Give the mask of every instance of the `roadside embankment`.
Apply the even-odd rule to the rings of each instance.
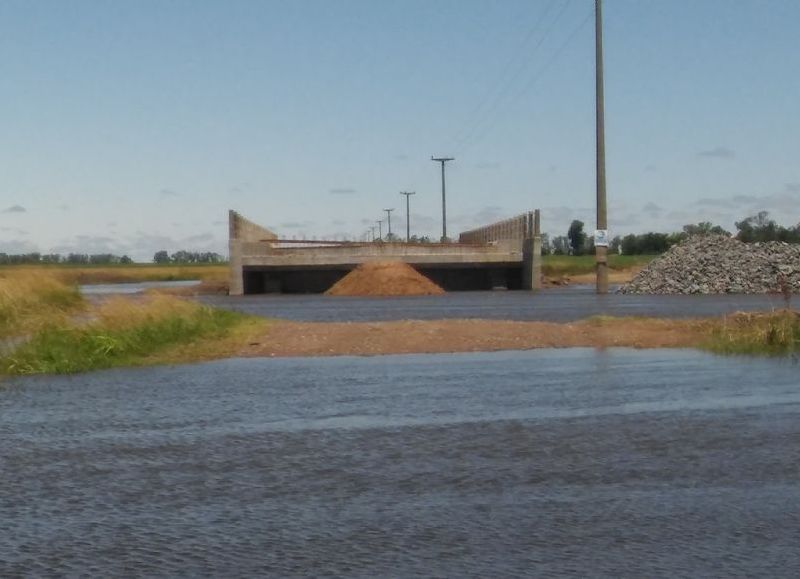
[[[324,323],[275,321],[266,333],[237,352],[238,356],[262,356],[273,357],[350,355],[365,356],[388,354],[441,353],[576,347],[631,347],[636,348],[693,347],[700,346],[709,334],[710,322],[703,320],[674,320],[643,318],[616,318],[596,317],[573,323],[559,323],[470,319],[452,320],[345,323]]]
[[[76,285],[65,283],[55,272],[33,271],[25,268],[0,272],[0,373],[13,374],[54,373],[71,373],[118,366],[128,366],[151,363],[153,358],[169,359],[171,349],[186,344],[193,344],[201,355],[207,341],[223,342],[233,336],[240,340],[243,328],[264,327],[265,321],[170,296],[138,296],[134,298],[115,298],[87,304]],[[181,361],[193,359],[186,354],[181,354]]]

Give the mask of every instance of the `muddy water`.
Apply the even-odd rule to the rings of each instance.
[[[570,349],[487,354],[225,361],[186,367],[104,372],[86,376],[19,380],[0,388],[0,576],[317,576],[382,577],[742,576],[795,577],[800,565],[800,391],[796,363],[713,356],[694,352]]]
[[[572,321],[596,315],[678,317],[696,317],[719,316],[737,311],[766,310],[785,307],[781,297],[766,295],[694,295],[682,296],[596,294],[591,286],[575,286],[566,288],[546,289],[537,294],[522,291],[502,292],[454,292],[439,296],[402,297],[386,298],[340,297],[317,295],[294,295],[208,296],[202,298],[204,302],[217,306],[262,316],[303,321],[370,321],[468,318],[551,321],[558,322]]]

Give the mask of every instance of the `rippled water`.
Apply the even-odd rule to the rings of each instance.
[[[199,280],[181,280],[177,281],[165,281],[143,282],[99,284],[84,285],[80,286],[80,291],[85,295],[133,294],[142,293],[149,289],[164,288],[177,288],[197,286],[201,283]]]
[[[767,310],[785,306],[781,297],[768,295],[625,295],[617,294],[597,295],[593,287],[585,286],[547,289],[535,294],[522,291],[492,292],[453,292],[437,296],[394,297],[347,297],[316,295],[279,295],[275,294],[240,296],[204,296],[202,301],[214,305],[261,316],[306,321],[381,321],[390,320],[468,318],[553,321],[572,321],[596,315],[676,317],[694,317],[717,316],[739,311]]]
[[[719,357],[693,352],[570,349],[482,354],[309,359],[231,360],[196,366],[107,372],[84,376],[19,380],[0,390],[0,577],[17,575],[457,577],[674,576],[795,576],[800,562],[800,389],[796,363]]]

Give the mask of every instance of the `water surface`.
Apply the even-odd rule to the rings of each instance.
[[[143,293],[149,289],[164,288],[178,288],[195,286],[201,284],[200,280],[181,280],[177,281],[164,281],[142,282],[120,283],[98,284],[80,285],[80,292],[85,295],[136,294]]]
[[[785,306],[781,297],[769,295],[629,295],[615,294],[597,295],[593,287],[585,286],[545,289],[538,293],[518,291],[472,292],[452,292],[437,296],[391,297],[350,297],[315,295],[287,295],[271,294],[240,296],[205,296],[201,298],[205,303],[256,315],[302,321],[380,321],[412,319],[417,320],[465,318],[567,322],[598,315],[667,317],[674,318],[719,316],[739,311],[768,310]]]
[[[794,576],[800,565],[800,390],[797,365],[789,361],[715,357],[697,352],[570,349],[474,354],[355,358],[226,360],[197,366],[112,371],[72,377],[15,380],[0,391],[0,576],[21,575],[453,577],[674,576]]]

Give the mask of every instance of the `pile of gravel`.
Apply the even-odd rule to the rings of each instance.
[[[619,293],[636,294],[709,294],[732,293],[758,294],[781,291],[781,279],[785,279],[794,293],[800,293],[800,245],[772,242],[746,244],[732,238],[720,235],[694,236],[677,245],[652,262],[629,282],[619,289]]]

